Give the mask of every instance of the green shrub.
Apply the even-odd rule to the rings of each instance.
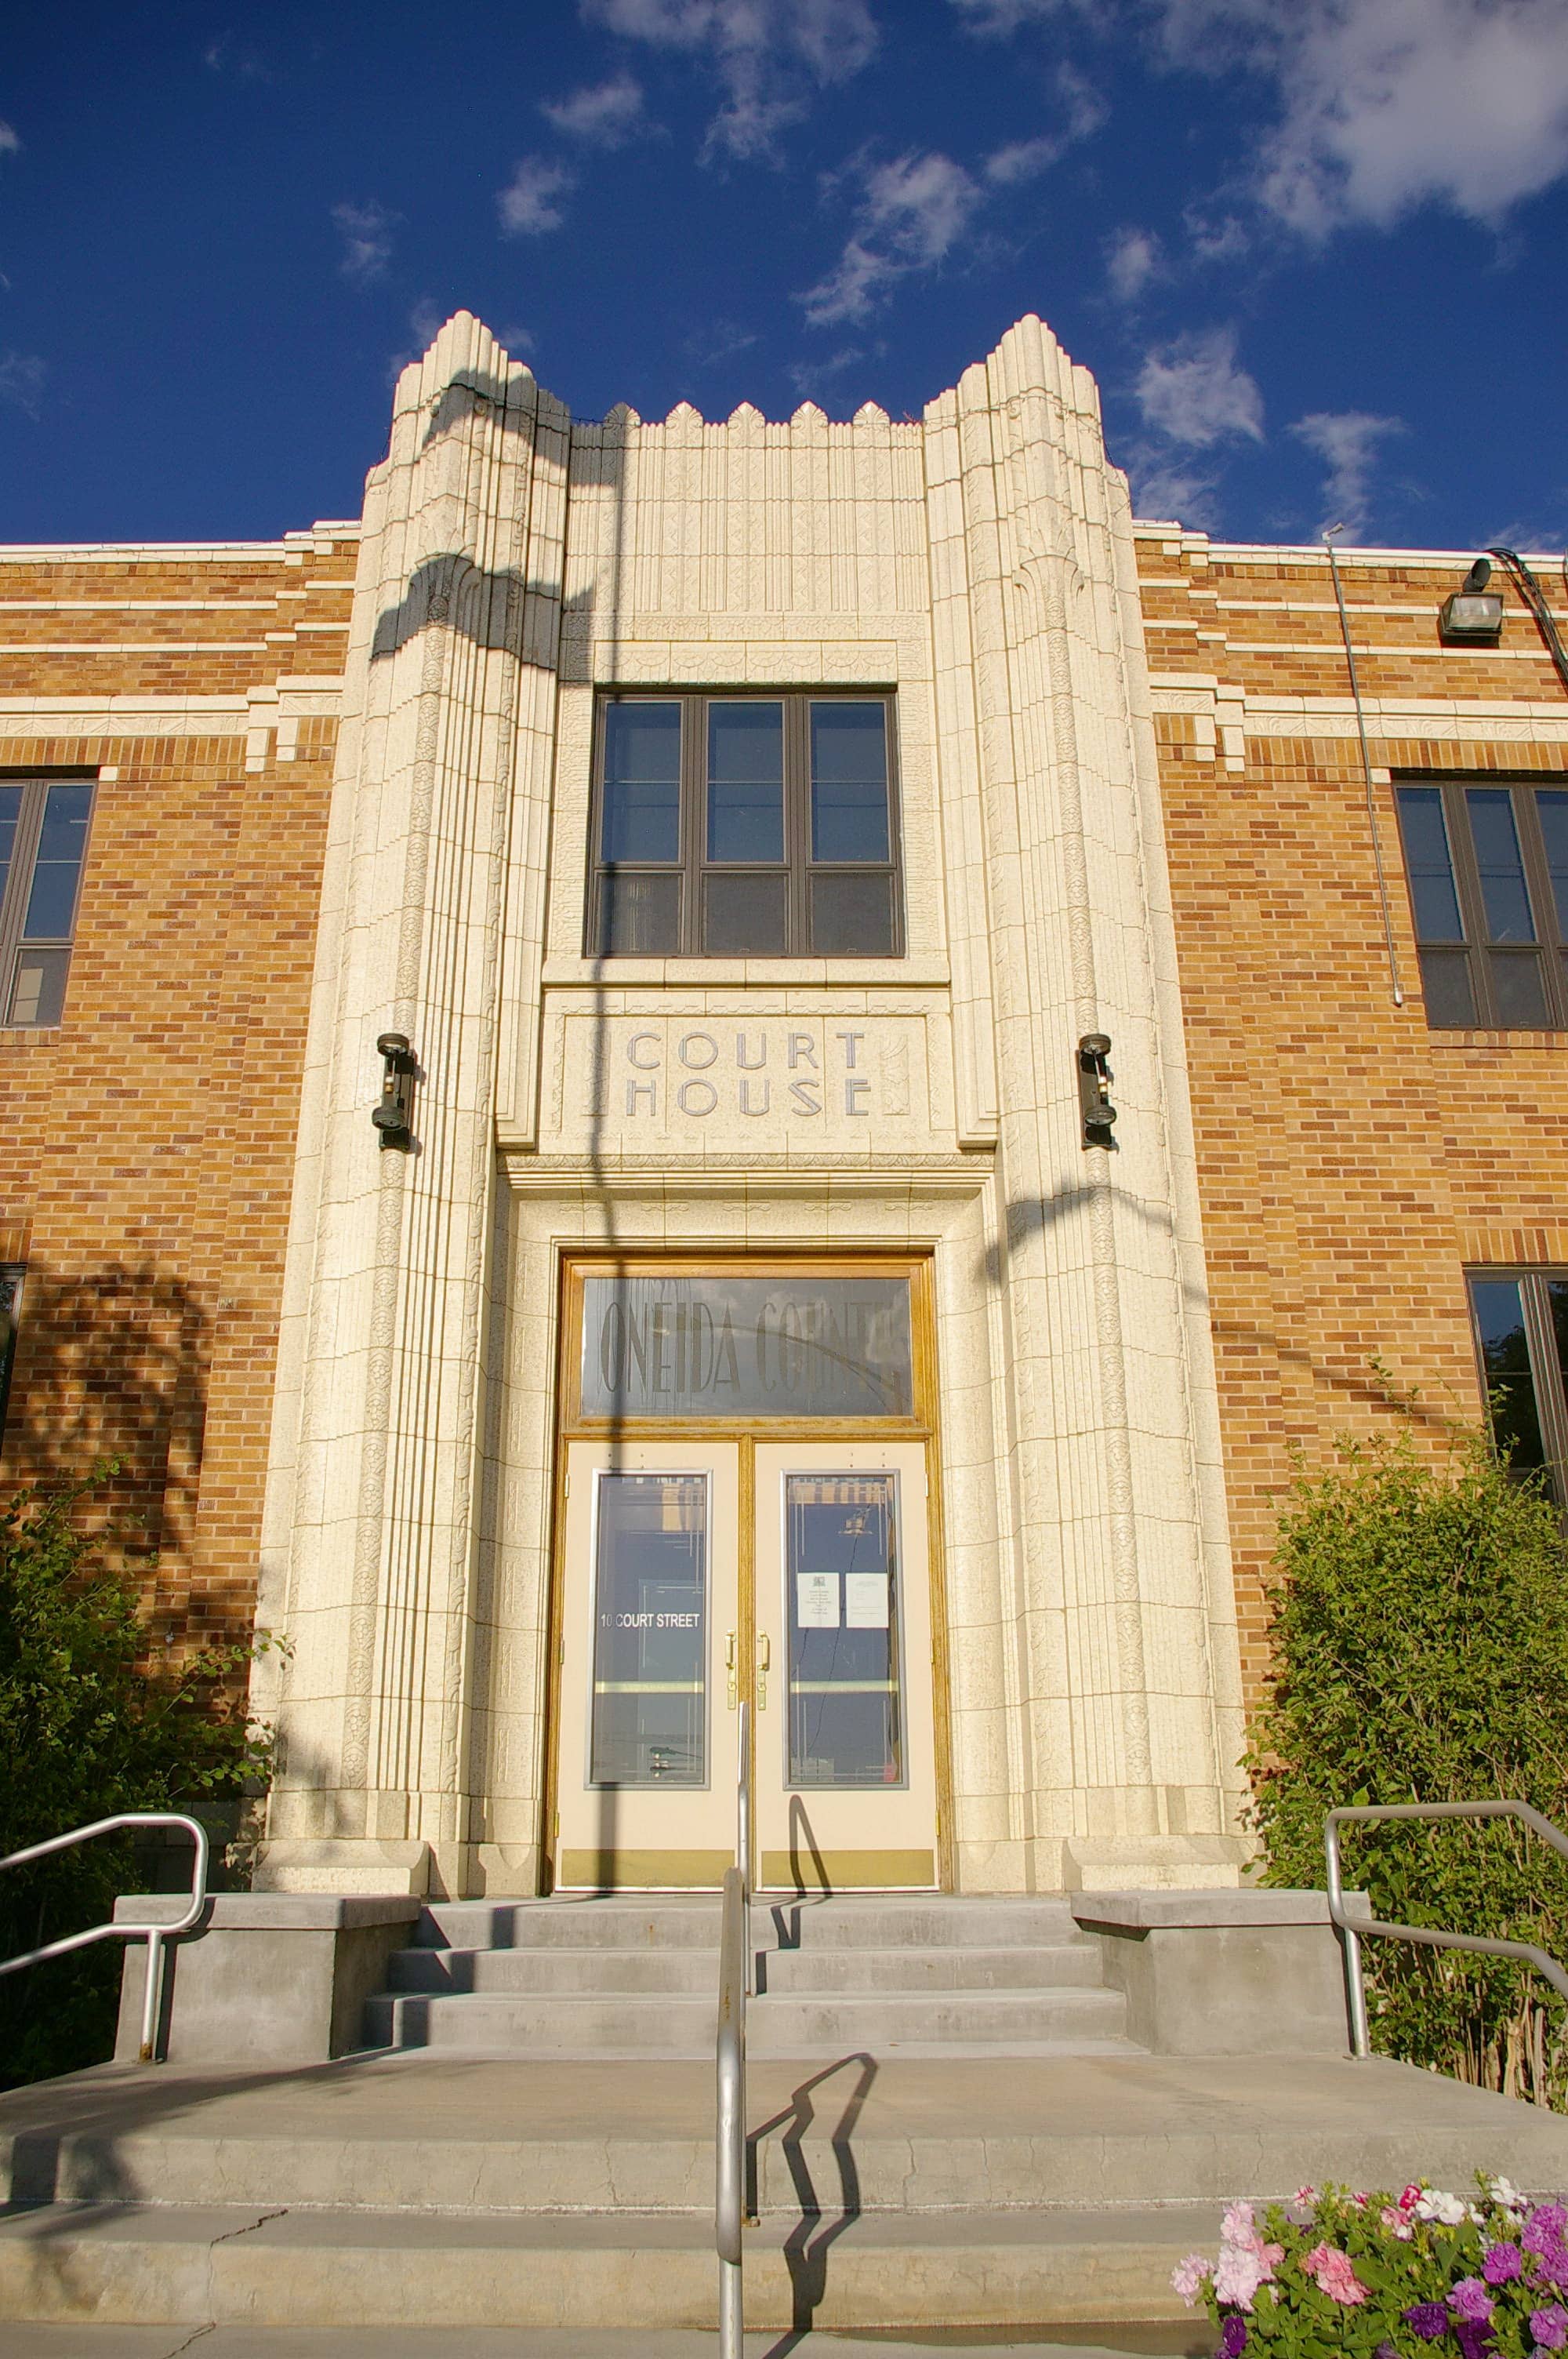
[[[1407,1430],[1390,1441],[1338,1443],[1327,1472],[1299,1472],[1279,1528],[1271,1625],[1277,1677],[1251,1735],[1254,1811],[1271,1885],[1322,1886],[1324,1814],[1334,1805],[1508,1798],[1527,1802],[1568,1827],[1568,1551],[1557,1511],[1537,1485],[1511,1476],[1482,1432],[1458,1430],[1444,1460],[1418,1451]],[[1505,1962],[1372,1938],[1363,1943],[1375,2045],[1389,2054],[1544,2103],[1565,2095],[1563,2006],[1541,1978]],[[1514,1821],[1483,1825],[1380,1825],[1343,1831],[1346,1887],[1366,1886],[1378,1918],[1534,1942],[1568,1962],[1568,1875],[1555,1854]]]
[[[197,1814],[265,1780],[268,1749],[265,1734],[247,1726],[239,1675],[254,1649],[232,1646],[154,1672],[142,1667],[148,1641],[130,1580],[100,1560],[73,1520],[91,1483],[55,1496],[24,1492],[0,1513],[0,1857],[118,1811],[176,1809]],[[0,2086],[97,2062],[111,2052],[123,1946],[114,1940],[0,1979]],[[145,1878],[133,1841],[108,1837],[0,1875],[0,1958],[7,1958],[111,1917],[115,1897]]]

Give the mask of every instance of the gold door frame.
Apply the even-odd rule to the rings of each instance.
[[[932,1722],[936,1805],[935,1845],[938,1889],[953,1888],[949,1691],[943,1502],[938,1436],[933,1256],[905,1251],[834,1254],[810,1249],[684,1251],[667,1254],[560,1248],[558,1252],[557,1406],[552,1495],[541,1843],[544,1890],[554,1890],[557,1878],[560,1687],[564,1646],[567,1451],[571,1442],[633,1438],[645,1441],[724,1440],[739,1444],[738,1620],[741,1693],[750,1693],[754,1670],[755,1441],[894,1440],[923,1443],[926,1471],[931,1635]],[[908,1418],[712,1418],[589,1417],[581,1410],[581,1348],[584,1280],[591,1277],[704,1277],[721,1270],[760,1277],[906,1277],[910,1287],[913,1412]]]

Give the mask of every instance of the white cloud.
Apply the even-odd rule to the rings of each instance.
[[[1080,73],[1065,61],[1057,70],[1055,83],[1066,120],[1062,131],[1005,145],[985,159],[985,178],[995,186],[1013,185],[1034,177],[1054,164],[1072,145],[1091,136],[1104,122],[1108,110],[1098,92]]]
[[[1058,160],[1062,152],[1062,141],[1044,136],[1030,140],[1011,143],[995,151],[985,159],[984,173],[987,180],[997,186],[1011,186],[1036,177]]]
[[[258,52],[240,42],[232,32],[227,32],[210,42],[203,51],[203,62],[210,71],[243,82],[254,81],[268,82],[273,79],[270,69]]]
[[[402,216],[386,210],[372,199],[362,205],[345,201],[332,207],[332,218],[344,244],[339,268],[352,284],[365,286],[385,275],[393,250],[392,232]]]
[[[1107,275],[1112,294],[1120,302],[1130,304],[1137,301],[1151,282],[1161,275],[1163,266],[1160,241],[1156,234],[1129,225],[1116,233],[1106,248]]]
[[[41,412],[48,364],[39,355],[7,350],[0,357],[0,400],[36,419]]]
[[[1146,354],[1135,390],[1145,422],[1174,442],[1203,449],[1236,435],[1263,440],[1261,395],[1254,378],[1237,364],[1235,330],[1216,329],[1199,333],[1186,333]]]
[[[822,359],[793,364],[788,372],[795,389],[803,400],[813,400],[827,393],[836,380],[870,357],[866,346],[849,345]]]
[[[507,187],[498,193],[497,201],[504,235],[539,235],[561,227],[565,217],[560,201],[576,185],[575,175],[568,168],[539,156],[521,158]]]
[[[1142,520],[1176,521],[1199,529],[1214,530],[1219,522],[1215,476],[1192,463],[1143,444],[1130,454],[1129,469],[1134,514]]]
[[[1340,522],[1354,538],[1366,529],[1369,508],[1372,468],[1379,442],[1406,430],[1403,419],[1355,411],[1341,413],[1316,412],[1302,417],[1289,429],[1325,462],[1325,496],[1329,511],[1324,525]]]
[[[622,72],[599,84],[582,87],[561,101],[543,103],[541,111],[559,132],[590,144],[611,148],[623,145],[642,125],[643,91],[632,75]]]
[[[581,15],[623,38],[692,54],[703,60],[719,83],[723,102],[708,126],[703,153],[745,159],[768,156],[781,129],[804,113],[808,88],[845,81],[867,63],[879,38],[867,0],[579,0]]]
[[[935,267],[945,258],[969,222],[983,195],[979,185],[966,169],[943,153],[910,153],[867,170],[854,230],[834,267],[822,281],[799,297],[810,326],[866,318],[897,280],[911,273]]]
[[[982,36],[1006,38],[1017,32],[1027,22],[1038,20],[1059,12],[1065,0],[950,0],[961,20],[971,30]]]
[[[19,153],[23,145],[19,136],[8,122],[0,121],[0,155]]]
[[[1480,222],[1496,223],[1517,202],[1548,187],[1568,170],[1568,0],[1162,0],[1164,51],[1178,65],[1213,71],[1243,63],[1273,78],[1281,113],[1260,146],[1256,188],[1262,205],[1288,226],[1316,239],[1352,221],[1386,226],[1424,201],[1441,203]]]

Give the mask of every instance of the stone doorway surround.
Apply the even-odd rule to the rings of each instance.
[[[537,1888],[558,1261],[567,1249],[921,1249],[935,1256],[956,1876],[961,1890],[1223,1885],[1238,1873],[1239,1683],[1181,1020],[1125,481],[1104,459],[1094,385],[1029,318],[913,424],[868,409],[838,427],[807,405],[783,427],[744,407],[719,428],[685,408],[648,428],[624,408],[581,426],[461,313],[398,384],[390,458],[370,476],[324,885],[292,1223],[258,1618],[292,1642],[287,1664],[258,1673],[256,1709],[279,1725],[282,1758],[257,1884],[281,1891],[521,1893]],[[891,687],[899,701],[907,951],[900,961],[591,962],[581,954],[582,859],[598,689],[816,683]],[[737,1030],[800,1034],[874,1086],[743,1124],[713,1096],[633,1095],[624,1064],[688,1065]],[[370,1122],[386,1029],[406,1033],[419,1060],[415,1154],[379,1153]],[[1074,1051],[1088,1030],[1112,1035],[1117,1151],[1083,1147]]]

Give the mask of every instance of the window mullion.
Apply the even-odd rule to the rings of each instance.
[[[1568,1028],[1568,991],[1565,987],[1553,890],[1541,841],[1535,792],[1522,784],[1512,788],[1512,800],[1526,881],[1544,974],[1544,986],[1550,1019],[1557,1028]]]
[[[802,956],[809,954],[810,762],[808,699],[803,694],[786,699],[785,754],[789,929],[792,955]]]
[[[1520,1290],[1528,1350],[1543,1448],[1552,1473],[1553,1487],[1560,1506],[1568,1508],[1568,1406],[1564,1400],[1550,1303],[1544,1275],[1520,1273]]]
[[[26,782],[14,846],[4,907],[0,911],[0,1025],[9,1023],[13,981],[40,841],[48,780],[34,779]]]
[[[1499,1023],[1493,994],[1487,948],[1489,934],[1463,785],[1447,780],[1442,788],[1456,888],[1465,930],[1477,1024],[1496,1029]]]
[[[706,823],[707,699],[692,694],[683,699],[680,842],[682,876],[682,950],[685,956],[701,956],[703,950],[703,883],[706,854],[705,830]]]

